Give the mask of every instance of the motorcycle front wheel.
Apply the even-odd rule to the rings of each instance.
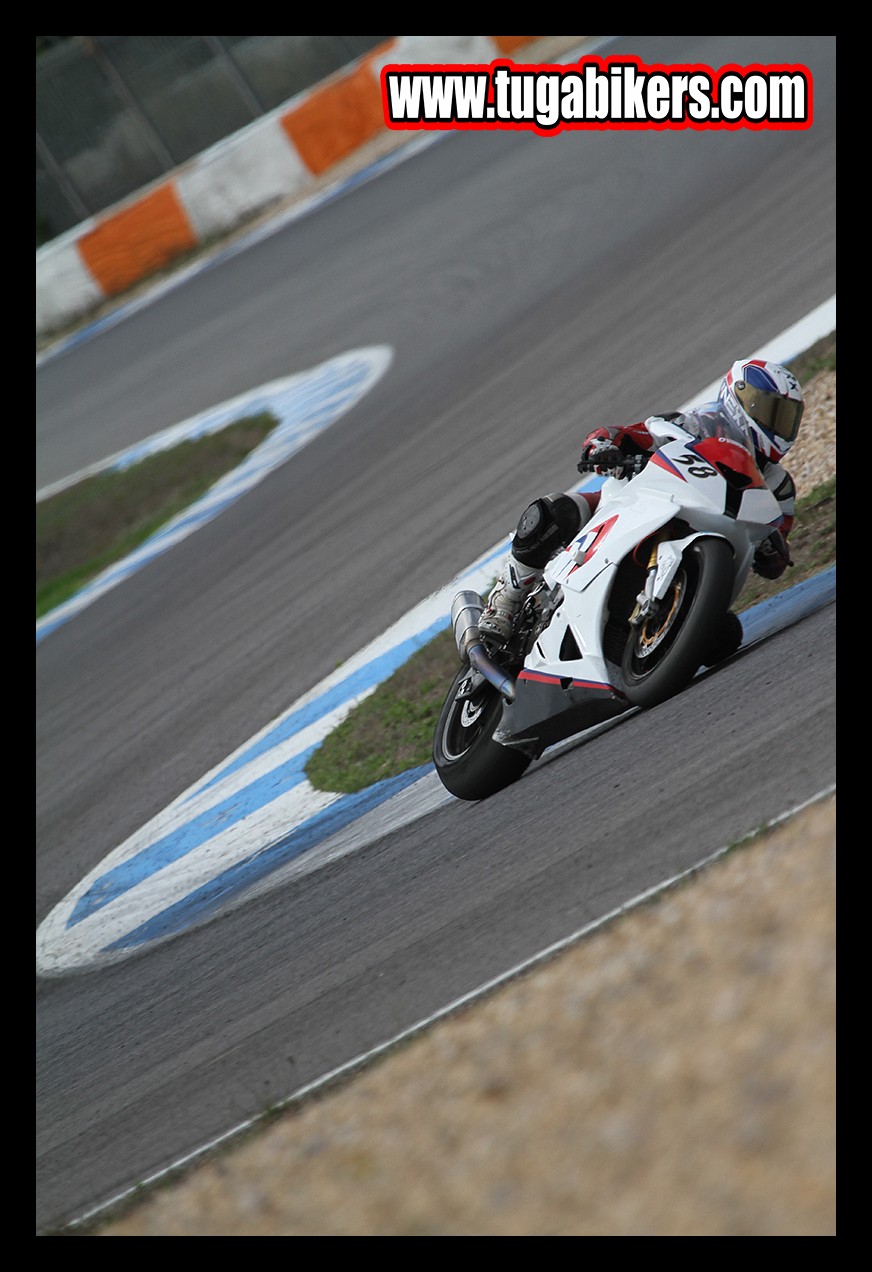
[[[733,585],[733,551],[725,539],[700,537],[689,545],[667,593],[655,612],[637,626],[631,627],[623,653],[622,668],[625,695],[633,705],[649,709],[673,696],[686,686],[706,659],[722,627],[730,603]]]
[[[433,760],[441,782],[449,792],[461,799],[472,801],[485,799],[519,779],[531,762],[531,757],[493,741],[493,734],[501,719],[503,700],[498,691],[489,682],[473,676],[469,667],[459,668],[441,711],[434,735]]]

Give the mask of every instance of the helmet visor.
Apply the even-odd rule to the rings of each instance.
[[[738,380],[733,387],[735,395],[745,412],[759,425],[770,434],[790,442],[796,438],[803,413],[803,402],[781,396],[742,380]]]

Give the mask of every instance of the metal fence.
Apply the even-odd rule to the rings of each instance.
[[[38,37],[36,73],[36,243],[37,247],[129,195],[348,64],[391,37],[379,36],[102,36],[44,37],[41,51]]]

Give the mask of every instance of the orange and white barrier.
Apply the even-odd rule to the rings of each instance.
[[[385,130],[379,77],[386,63],[475,64],[511,56],[544,36],[397,36],[333,76],[196,157],[170,174],[37,250],[36,279],[36,337],[49,335],[163,268],[177,258],[237,228],[271,206],[312,190],[318,180]]]

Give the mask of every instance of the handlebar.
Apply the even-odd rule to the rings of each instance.
[[[639,454],[639,455],[627,457],[623,459],[620,465],[606,470],[606,474],[629,478],[641,472],[650,458],[649,454]],[[584,473],[595,473],[600,471],[600,464],[595,457],[589,460],[581,459],[577,465],[577,471]]]

